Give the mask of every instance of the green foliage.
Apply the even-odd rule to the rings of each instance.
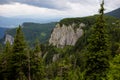
[[[52,23],[47,23],[43,24],[37,23],[23,23],[22,31],[23,31],[26,41],[28,41],[29,44],[33,46],[36,39],[38,39],[38,40],[42,42],[40,43],[44,43],[47,42],[53,29],[54,28],[56,23],[54,22]],[[5,32],[13,36],[15,35],[16,28],[12,28],[14,29],[10,29]]]
[[[43,80],[45,77],[45,71],[43,61],[41,58],[39,58],[32,56],[35,57],[31,59],[31,69],[30,67],[31,73],[31,79],[34,80]]]
[[[110,16],[104,16],[104,8],[102,3],[101,5],[100,14],[98,15],[80,18],[67,18],[60,21],[60,25],[70,25],[74,23],[76,24],[75,27],[77,27],[81,23],[85,23],[86,27],[83,28],[84,32],[84,34],[77,42],[75,46],[66,46],[63,48],[58,48],[54,46],[47,44],[40,44],[40,42],[38,41],[46,42],[50,36],[50,34],[52,30],[55,25],[55,23],[43,24],[29,23],[25,23],[24,22],[23,27],[18,27],[16,32],[15,34],[15,29],[9,30],[6,32],[12,34],[10,35],[15,35],[15,40],[13,45],[12,46],[7,42],[5,47],[1,46],[0,49],[0,80],[118,80],[120,79],[119,75],[120,71],[120,54],[119,56],[120,50],[120,45],[119,47],[120,39],[120,20]],[[26,40],[25,42],[24,33],[26,37],[26,39],[33,45],[30,49],[26,44]],[[36,40],[34,47],[33,44],[36,38],[39,40]],[[111,53],[112,51],[113,58],[111,57]],[[56,57],[56,61],[52,59]],[[57,57],[55,56],[58,55]],[[112,60],[109,59],[111,58]]]
[[[10,73],[9,75],[10,69],[9,70],[10,66],[10,63],[9,63],[12,50],[12,47],[8,41],[7,40],[5,47],[5,49],[4,49],[2,54],[0,56],[0,66],[1,72],[0,70],[1,77],[0,75],[1,79],[2,80],[10,78]]]
[[[100,15],[93,15],[95,16],[91,16],[79,18],[80,17],[74,18],[65,18],[60,21],[59,23],[62,27],[63,24],[67,26],[70,25],[72,25],[74,22],[76,25],[76,27],[80,27],[78,26],[80,23],[84,23],[86,25],[86,29],[88,29],[96,22],[96,18]],[[110,25],[117,20],[119,20],[119,19],[111,16],[105,15],[103,16],[107,24],[108,23]]]
[[[113,46],[116,44],[115,42],[119,42],[120,38],[120,37],[117,37],[120,35],[119,32],[120,32],[118,22],[120,22],[120,20],[117,19],[113,17],[104,15],[103,17],[105,22],[106,22],[106,26],[107,32],[110,38],[111,38],[110,41],[111,41]],[[96,23],[96,20],[95,19],[100,16],[97,15],[96,17],[94,16],[92,16],[94,21],[95,22],[90,22],[92,21],[88,22],[91,24],[88,24],[84,29],[83,28],[84,32],[83,36],[79,38],[74,47],[73,52],[75,51],[79,51],[78,52],[84,49],[84,47],[85,49],[88,44],[88,39],[92,32],[91,26],[92,27],[96,25],[92,25]],[[113,49],[114,47],[111,48]]]
[[[119,39],[120,33],[120,20],[118,20],[113,24],[112,25],[110,32],[112,36],[112,41],[116,42],[120,42],[120,37]]]
[[[23,33],[20,25],[17,29],[17,30],[14,41],[13,46],[13,53],[23,53],[26,47],[26,45]]]
[[[30,58],[31,58],[30,61],[30,69],[31,73],[30,71],[31,75],[31,79],[34,80],[43,80],[45,77],[45,72],[44,65],[42,57],[42,54],[39,41],[37,39],[36,41],[35,48],[33,52],[31,53]]]
[[[0,75],[0,80],[31,80],[29,79],[34,80],[41,80],[45,79],[45,72],[43,60],[41,55],[42,53],[41,54],[41,49],[38,41],[36,41],[35,49],[33,50],[32,50],[28,48],[27,47],[24,37],[21,26],[19,26],[16,31],[16,34],[14,39],[13,48],[8,41],[7,41],[3,54],[0,54],[0,70],[1,68]]]
[[[86,55],[87,56],[86,65],[86,70],[85,79],[88,80],[101,80],[106,77],[106,72],[109,67],[109,59],[111,54],[110,47],[111,46],[110,43],[109,36],[106,29],[106,24],[103,17],[104,15],[104,6],[103,8],[104,2],[102,2],[100,11],[99,12],[99,16],[96,23],[92,28],[91,32],[92,32],[88,40],[88,42],[87,51],[88,51]]]
[[[3,51],[3,47],[1,43],[0,46],[0,55]]]
[[[95,17],[97,16],[88,16],[90,17],[77,18],[68,18],[62,19],[59,23],[60,25],[64,25],[62,24],[69,26],[67,25],[72,25],[74,23],[78,25],[81,23],[81,22],[86,24],[89,25],[92,23],[94,23]],[[76,27],[77,27],[77,26],[76,25]]]
[[[7,41],[5,47],[4,53],[8,55],[12,52],[12,47],[9,42],[10,41]]]
[[[59,55],[59,59],[58,60],[61,58],[63,58],[71,54],[72,46],[67,46],[63,48],[58,48],[54,46],[50,45],[49,46],[48,45],[44,51],[43,50],[44,53],[42,54],[47,54],[45,56],[45,60],[46,64],[52,63],[53,60],[52,60],[54,56],[54,55],[58,54]]]
[[[37,53],[41,51],[40,47],[40,43],[38,39],[37,38],[35,45],[34,53]]]
[[[22,80],[25,76],[24,68],[25,69],[26,69],[27,61],[27,54],[25,52],[26,47],[26,43],[24,37],[21,27],[20,25],[17,29],[17,30],[14,40],[13,46],[13,50],[12,53],[13,51],[11,58],[11,62],[9,62],[13,65],[11,67],[13,68],[11,68],[13,72],[14,70],[13,74],[16,80],[17,79]]]
[[[45,57],[45,61],[47,65],[48,64],[52,62],[52,57],[53,59],[54,54],[57,54],[57,52],[54,47],[50,45],[51,46],[47,46],[44,53],[48,53],[47,54]],[[46,51],[47,51],[48,52],[46,52]]]
[[[109,80],[119,80],[120,78],[120,54],[118,55],[117,55],[113,58],[114,59],[110,61],[110,68],[107,75],[108,79]]]

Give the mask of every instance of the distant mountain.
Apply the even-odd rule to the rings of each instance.
[[[59,18],[48,18],[50,19],[43,18],[45,19],[37,18],[33,18],[35,19],[29,18],[23,18],[25,17],[20,18],[10,17],[6,17],[0,16],[0,27],[14,28],[21,24],[25,22],[29,22],[40,23],[46,23],[59,21]]]
[[[42,42],[42,43],[47,42],[51,34],[51,32],[55,26],[56,24],[56,22],[48,23],[43,23],[45,24],[36,23],[26,22],[22,24],[23,28],[22,29],[26,39],[28,42],[29,43],[33,44],[37,38],[38,39]],[[14,29],[10,29],[5,32],[8,34],[14,36],[16,32],[16,28],[12,28]]]
[[[107,13],[107,15],[114,16],[112,17],[120,18],[120,8],[117,9]]]
[[[0,39],[4,37],[4,34],[7,29],[8,28],[1,28],[0,26]]]

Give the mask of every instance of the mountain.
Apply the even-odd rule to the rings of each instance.
[[[58,18],[48,18],[50,19],[46,18],[33,18],[35,19],[31,18],[21,17],[22,18],[16,17],[6,17],[0,16],[0,27],[5,27],[9,28],[13,27],[11,28],[16,27],[18,27],[16,26],[25,22],[30,22],[39,23],[43,23],[56,22],[60,20],[62,18],[58,17],[60,18],[56,17]],[[112,16],[119,18],[120,18],[120,8],[117,9],[107,13],[105,14]]]
[[[37,18],[32,19],[34,18],[27,18],[21,17],[23,18],[13,17],[6,17],[0,16],[0,25],[1,27],[14,28],[21,24],[25,22],[29,22],[40,23],[46,23],[59,21],[59,18],[52,18],[48,19],[44,18],[45,19]]]
[[[53,44],[51,45],[55,46],[64,48],[62,47],[67,46],[71,45],[69,46],[74,46],[78,48],[79,46],[85,44],[82,42],[86,41],[86,38],[84,37],[89,36],[90,32],[89,34],[90,31],[89,31],[91,26],[95,23],[97,16],[98,15],[93,15],[95,16],[91,16],[79,18],[80,17],[76,18],[65,18],[60,21],[53,30],[53,31],[49,40],[49,44]],[[116,21],[120,20],[116,18],[111,16],[104,16],[104,17],[107,22],[107,26],[108,24],[109,28],[114,26],[111,26],[116,23]],[[84,36],[86,31],[87,32],[88,32],[86,35],[86,36],[83,37],[83,34]]]
[[[82,65],[84,64],[84,59],[85,61],[86,57],[84,57],[84,52],[87,51],[88,40],[91,34],[91,29],[93,29],[94,28],[90,28],[96,23],[96,18],[98,18],[98,16],[96,15],[92,16],[84,17],[80,18],[82,17],[72,18],[65,18],[63,19],[59,22],[57,24],[53,30],[51,34],[51,36],[49,40],[50,48],[45,48],[47,49],[45,53],[46,54],[45,57],[46,57],[45,59],[47,64],[51,63],[53,60],[53,62],[60,59],[60,57],[65,57],[65,59],[69,57],[68,56],[69,55],[71,56],[69,56],[71,59],[75,59],[70,57],[72,56],[70,55],[72,54],[77,56],[78,58],[78,59],[77,63],[81,63],[79,64]],[[119,25],[117,24],[119,20],[119,24],[120,22],[120,20],[117,18],[110,16],[104,16],[105,21],[106,23],[106,27],[108,31],[108,35],[110,36],[110,41],[112,44],[112,48],[111,48],[113,52],[114,53],[119,50],[120,36],[119,38],[120,34],[120,24]],[[84,26],[84,27],[82,26],[83,24]],[[83,61],[80,60],[83,59]]]
[[[81,29],[85,27],[85,24],[81,23],[79,24],[77,28],[75,28],[76,24],[72,23],[74,24],[67,26],[63,24],[64,25],[60,26],[59,22],[54,29],[51,35],[49,42],[51,44],[58,47],[64,47],[66,45],[75,45],[76,41],[83,35],[83,29]]]
[[[56,24],[56,22],[48,23],[43,23],[45,24],[36,23],[26,22],[22,24],[22,29],[26,39],[28,42],[28,43],[32,43],[33,44],[37,38],[38,39],[42,42],[42,43],[47,42],[50,36],[51,32],[55,26]],[[16,30],[16,28],[12,28],[14,29],[10,29],[6,31],[6,33],[12,36],[15,36]]]
[[[120,18],[120,8],[117,9],[112,11],[106,14],[117,18]]]
[[[7,29],[8,28],[1,28],[0,26],[0,39],[3,38],[4,34]]]

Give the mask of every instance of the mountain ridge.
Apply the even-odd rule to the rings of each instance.
[[[66,46],[74,46],[79,39],[84,35],[84,33],[90,29],[96,21],[96,17],[97,19],[98,15],[93,15],[95,16],[91,16],[79,18],[80,17],[76,18],[66,18],[62,19],[59,23],[60,24],[56,26],[53,31],[51,35],[51,38],[49,39],[49,43],[53,45],[54,46],[61,47],[59,48],[63,47],[62,48]],[[107,16],[105,15],[104,17],[107,24],[107,25],[111,26],[114,22],[115,24],[117,20],[118,20],[120,19],[111,16]],[[80,26],[81,24],[85,26],[84,27]],[[78,33],[77,35],[79,35],[77,38],[76,35],[76,33]],[[89,35],[88,33],[87,35]]]
[[[26,22],[21,25],[22,26],[22,30],[25,36],[25,38],[29,44],[30,43],[33,44],[34,43],[36,39],[40,40],[41,43],[47,42],[49,37],[50,37],[51,32],[55,26],[56,24],[56,22],[46,23],[43,24],[39,23],[30,22]],[[9,29],[5,32],[8,34],[12,36],[15,36],[16,30],[16,28],[12,28],[14,29]]]
[[[106,15],[109,15],[120,19],[120,8],[116,9],[110,12],[106,13]]]

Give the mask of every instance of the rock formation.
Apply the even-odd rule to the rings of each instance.
[[[61,54],[54,54],[53,57],[52,62],[54,62],[58,60],[60,55]]]
[[[76,24],[72,23],[74,24],[67,26],[63,24],[61,27],[60,24],[57,24],[55,28],[54,28],[50,38],[49,40],[49,44],[51,44],[58,47],[64,47],[66,45],[73,45],[71,46],[75,45],[75,44],[78,39],[79,38],[83,35],[83,31],[82,27],[85,27],[85,24],[81,23],[82,24],[78,24],[80,25],[76,27]]]
[[[7,34],[6,34],[4,38],[5,41],[4,42],[5,45],[8,40],[11,45],[12,45],[14,41],[14,39],[11,35]]]

